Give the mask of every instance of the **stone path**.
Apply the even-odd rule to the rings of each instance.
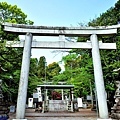
[[[56,112],[52,113],[54,112],[49,112],[43,113],[35,112],[35,110],[33,109],[26,109],[25,118],[28,120],[97,120],[97,113],[94,111],[89,110],[91,109],[82,109],[78,112],[71,113],[69,112],[70,113],[66,112]],[[15,118],[15,113],[10,113],[9,116],[10,116],[9,120],[13,120],[11,119]]]
[[[97,118],[93,117],[35,117],[29,118],[28,116],[27,120],[97,120]]]

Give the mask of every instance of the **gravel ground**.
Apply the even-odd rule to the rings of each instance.
[[[97,116],[96,112],[89,110],[82,110],[78,112],[72,113],[67,113],[63,112],[57,113],[49,113],[51,112],[41,113],[35,112],[34,109],[27,109],[25,114],[25,118],[28,120],[97,120]],[[15,120],[15,115],[16,117],[15,113],[10,113],[9,116],[10,117],[9,120],[12,120],[14,118]]]
[[[98,118],[88,117],[40,117],[42,118],[36,117],[32,117],[34,118],[28,118],[28,120],[96,120]]]
[[[93,117],[28,117],[25,119],[30,120],[97,120],[97,118]],[[11,119],[13,118],[9,119],[9,120],[13,120]]]

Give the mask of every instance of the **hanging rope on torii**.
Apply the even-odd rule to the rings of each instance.
[[[17,104],[16,118],[19,119],[24,119],[25,117],[25,109],[27,90],[28,78],[29,68],[30,62],[31,48],[36,48],[55,49],[70,49],[77,48],[88,49],[92,49],[92,54],[94,70],[94,75],[98,101],[99,111],[99,115],[101,119],[107,119],[109,118],[108,113],[106,98],[106,96],[104,84],[103,75],[100,57],[99,49],[116,49],[116,43],[106,43],[98,42],[98,36],[113,35],[117,33],[117,28],[120,28],[120,25],[107,26],[87,27],[62,27],[42,26],[25,25],[21,24],[13,24],[5,23],[4,25],[3,23],[4,31],[9,32],[15,33],[19,35],[25,35],[25,41],[19,41],[11,43],[9,40],[6,45],[8,47],[24,47],[22,63],[21,71],[19,88]],[[32,36],[59,36],[59,41],[54,42],[50,41],[32,41]],[[65,42],[65,37],[78,37],[80,36],[90,36],[90,42]]]

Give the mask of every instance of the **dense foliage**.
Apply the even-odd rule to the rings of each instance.
[[[120,79],[119,72],[117,73],[114,72],[114,68],[115,69],[120,67],[120,56],[119,58],[120,50],[120,35],[119,31],[120,31],[118,28],[118,34],[114,36],[102,37],[99,39],[102,40],[104,42],[116,42],[117,46],[117,50],[101,50],[101,57],[103,69],[104,77],[106,88],[107,91],[114,91],[115,89],[115,88],[114,84],[115,80],[119,80]],[[104,13],[100,15],[101,16],[89,22],[89,26],[99,26],[103,25],[106,26],[110,25],[119,24],[120,19],[119,15],[120,17],[120,9],[119,11],[120,5],[120,0],[115,4],[115,7],[113,7],[108,10]]]
[[[7,40],[11,41],[15,41],[19,40],[19,36],[15,34],[12,34],[4,32],[2,26],[1,28],[1,24],[0,26],[0,70],[1,68],[0,75],[0,80],[1,78],[3,82],[2,86],[4,97],[7,100],[16,100],[17,96],[19,80],[20,76],[21,63],[22,59],[22,49],[12,48],[7,48],[5,47],[5,43]],[[20,8],[19,8],[15,5],[10,5],[5,2],[0,2],[0,24],[7,22],[13,23],[26,24],[33,24],[33,22],[29,20],[27,20],[27,15],[24,14]]]

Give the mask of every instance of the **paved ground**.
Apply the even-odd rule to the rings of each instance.
[[[69,112],[70,113],[66,112],[55,112],[57,113],[49,112],[43,113],[35,112],[35,110],[33,109],[26,109],[25,118],[27,118],[27,120],[95,120],[99,117],[96,116],[98,116],[96,112],[94,111],[89,110],[91,109],[82,109],[78,112],[71,113]],[[15,118],[15,113],[10,113],[9,117],[10,116],[9,120],[13,120],[11,119]]]
[[[45,118],[41,117],[42,118],[38,117],[34,117],[32,118],[28,118],[28,120],[97,120],[97,118],[89,117],[90,118],[86,117],[88,118],[84,117],[43,117]]]

